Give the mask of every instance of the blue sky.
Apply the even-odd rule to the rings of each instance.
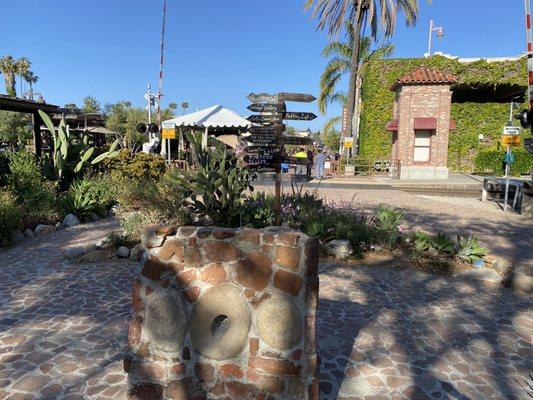
[[[284,91],[317,93],[319,77],[326,63],[319,54],[329,38],[316,30],[314,22],[303,11],[303,0],[168,0],[164,94],[164,103],[188,101],[192,111],[216,104],[225,105],[246,116],[247,96],[250,92],[273,92]],[[26,56],[31,59],[35,73],[41,78],[35,89],[42,92],[48,102],[61,105],[71,102],[80,103],[84,96],[91,95],[106,103],[127,99],[137,105],[143,105],[143,94],[149,81],[156,88],[159,65],[159,43],[162,0],[17,0],[2,3],[3,18],[0,27],[0,55]],[[421,7],[420,20],[415,28],[406,28],[400,17],[394,40],[397,57],[419,57],[426,51],[428,26],[431,18],[444,27],[445,37],[435,43],[434,50],[465,57],[513,56],[522,53],[525,46],[524,5],[522,0],[435,0],[430,3],[420,0]],[[341,111],[333,106],[327,114],[310,123],[292,124],[302,128],[319,129],[326,119]],[[318,114],[315,104],[293,104],[287,108],[297,111],[313,111]],[[0,92],[4,92],[4,86],[0,83]]]

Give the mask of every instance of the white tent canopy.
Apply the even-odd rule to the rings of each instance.
[[[176,128],[185,127],[193,128],[191,127],[203,128],[205,129],[202,143],[205,147],[207,144],[208,129],[212,128],[246,128],[252,125],[252,123],[237,113],[220,105],[216,105],[211,107],[194,112],[193,113],[177,117],[163,122],[168,126],[172,123]]]

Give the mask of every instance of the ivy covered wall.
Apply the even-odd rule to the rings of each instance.
[[[517,61],[489,62],[483,60],[465,64],[442,56],[428,58],[382,60],[367,66],[362,88],[363,107],[361,117],[360,140],[360,156],[366,160],[389,159],[391,150],[391,133],[385,130],[386,125],[392,118],[394,98],[394,92],[389,89],[398,79],[422,65],[454,74],[459,80],[451,87],[458,96],[466,94],[468,98],[452,104],[452,118],[457,122],[457,129],[450,133],[449,156],[449,166],[452,171],[473,172],[477,169],[475,162],[477,154],[486,150],[499,150],[500,138],[503,128],[509,117],[509,103],[490,102],[491,98],[504,96],[516,92],[523,95],[527,88],[527,70],[526,57]],[[477,138],[481,132],[486,139],[481,144]],[[531,165],[533,168],[533,156],[531,156]],[[498,94],[492,95],[493,90]]]

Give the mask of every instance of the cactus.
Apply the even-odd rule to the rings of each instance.
[[[62,118],[59,125],[56,129],[48,115],[39,110],[39,114],[50,132],[53,140],[54,148],[50,163],[53,167],[55,174],[60,180],[77,178],[85,167],[90,164],[94,165],[102,161],[107,158],[115,158],[118,154],[117,147],[119,143],[118,139],[111,145],[110,149],[90,161],[95,149],[94,147],[89,147],[89,139],[87,135],[83,136],[81,144],[75,144],[70,136],[69,131],[67,130],[64,118]]]

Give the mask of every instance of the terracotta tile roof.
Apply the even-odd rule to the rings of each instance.
[[[394,90],[396,89],[398,85],[405,84],[427,84],[452,83],[456,82],[457,78],[450,74],[434,69],[429,68],[424,66],[422,66],[406,75],[401,78],[395,83],[391,89]]]

